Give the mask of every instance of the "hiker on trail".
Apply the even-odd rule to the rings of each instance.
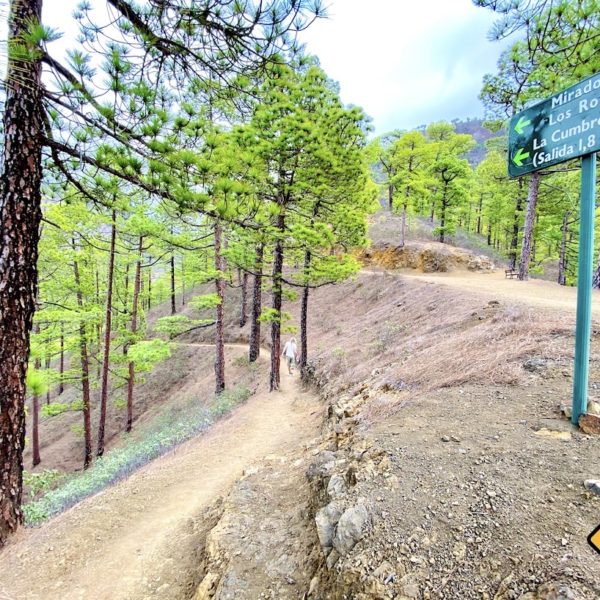
[[[286,360],[288,368],[288,371],[290,375],[293,373],[293,365],[296,360],[297,362],[297,352],[296,339],[292,337],[285,345],[283,350],[282,355]]]

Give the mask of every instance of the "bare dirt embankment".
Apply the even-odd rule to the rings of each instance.
[[[379,242],[359,252],[358,257],[366,267],[374,266],[392,270],[413,270],[423,273],[443,273],[456,270],[465,270],[477,272],[493,271],[495,267],[494,263],[486,256],[478,255],[473,252],[435,242],[423,242],[411,241],[401,246],[396,245],[386,242]]]

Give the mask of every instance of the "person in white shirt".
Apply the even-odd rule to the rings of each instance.
[[[291,375],[293,372],[293,366],[297,359],[297,347],[295,338],[291,338],[285,345],[283,350],[282,355],[286,360],[289,374]]]

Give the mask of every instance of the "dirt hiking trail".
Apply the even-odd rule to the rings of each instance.
[[[546,280],[530,279],[526,282],[506,278],[502,269],[487,273],[483,273],[459,270],[442,273],[419,273],[411,269],[391,270],[374,267],[360,271],[364,274],[388,277],[404,277],[431,284],[442,285],[452,288],[457,288],[470,295],[476,294],[487,300],[494,299],[525,304],[534,307],[562,311],[566,314],[575,315],[576,307],[577,288],[564,286]],[[594,317],[600,318],[600,295],[594,291],[592,299],[592,310]]]
[[[38,529],[24,530],[15,542],[0,554],[0,600],[55,599],[137,600],[149,597],[178,598],[190,596],[190,576],[199,569],[198,539],[215,523],[210,521],[210,507],[219,496],[225,494],[246,469],[269,455],[293,453],[316,436],[319,419],[317,399],[312,395],[300,390],[297,372],[291,377],[283,366],[280,392],[258,394],[204,434],[184,444],[103,492],[82,502]],[[262,350],[261,360],[265,361],[269,354]],[[229,348],[247,348],[231,344]]]

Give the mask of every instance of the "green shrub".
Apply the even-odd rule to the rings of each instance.
[[[75,400],[69,404],[56,402],[42,405],[41,410],[41,415],[48,418],[52,417],[57,416],[65,412],[72,411],[79,411],[83,410],[83,400]]]
[[[113,401],[113,405],[119,410],[123,410],[127,405],[127,400],[124,398],[115,398]]]
[[[41,492],[44,493],[48,491],[66,476],[64,473],[58,470],[52,469],[46,469],[38,473],[23,472],[23,484],[29,491],[29,495],[32,499]]]
[[[245,368],[251,371],[256,371],[260,369],[260,364],[257,362],[250,362],[247,355],[242,355],[237,358],[233,361],[235,365]]]
[[[69,404],[54,402],[55,403],[46,404],[41,407],[41,415],[44,417],[53,417],[61,414],[70,410],[70,406]]]
[[[70,428],[71,432],[79,439],[83,439],[84,435],[85,435],[85,431],[83,426],[79,424],[74,424],[70,426]]]
[[[83,399],[79,399],[72,402],[71,402],[69,410],[76,411],[83,411]]]
[[[178,413],[173,410],[167,410],[149,426],[137,432],[137,438],[130,437],[124,447],[115,448],[99,459],[86,471],[70,476],[58,488],[47,491],[41,498],[27,504],[23,508],[26,525],[37,525],[48,518],[61,512],[87,497],[126,477],[140,467],[209,428],[220,417],[250,397],[251,393],[249,389],[241,386],[224,392],[216,397],[210,408],[202,407],[196,399],[183,411]]]
[[[211,409],[211,414],[216,417],[221,416],[231,411],[235,406],[244,402],[249,398],[251,394],[250,390],[244,387],[237,387],[232,390],[227,390],[216,396]]]

